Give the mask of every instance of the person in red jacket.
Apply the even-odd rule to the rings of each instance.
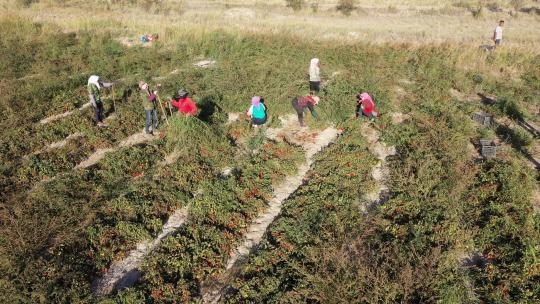
[[[356,117],[366,116],[367,117],[372,120],[373,119],[378,115],[378,112],[373,101],[373,100],[369,94],[364,92],[365,93],[358,94],[357,96],[358,100]]]
[[[178,111],[186,115],[187,116],[193,116],[197,115],[198,111],[198,109],[195,103],[192,99],[188,97],[188,92],[182,89],[178,91],[177,95],[171,100],[171,104],[178,109]]]

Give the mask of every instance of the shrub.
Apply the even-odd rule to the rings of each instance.
[[[480,7],[471,9],[471,13],[474,18],[479,18],[483,17],[484,13],[484,9],[481,5]]]
[[[33,3],[37,3],[40,1],[38,0],[17,0],[16,3],[18,5],[24,7],[30,7]]]
[[[394,14],[398,13],[398,11],[397,7],[393,5],[389,5],[387,8],[388,13]]]
[[[291,8],[295,11],[299,11],[300,10],[304,7],[305,3],[305,0],[286,0],[284,1],[288,4],[286,6]]]
[[[499,12],[503,10],[500,7],[499,3],[495,2],[491,2],[486,5],[486,6],[489,11],[494,12]]]
[[[310,5],[311,9],[312,9],[313,13],[317,13],[319,9],[319,1],[317,0],[313,1],[312,1]]]
[[[339,0],[337,7],[336,7],[338,11],[340,11],[347,16],[351,14],[351,13],[355,8],[355,0]]]
[[[521,129],[514,129],[507,127],[503,125],[499,125],[495,131],[498,136],[504,140],[510,143],[513,147],[519,151],[522,151],[523,148],[530,145],[533,141],[532,136],[527,132]]]
[[[510,99],[502,98],[498,101],[497,106],[499,110],[502,113],[510,118],[514,120],[523,120],[524,116],[522,109],[514,99]]]
[[[472,7],[471,1],[464,0],[460,0],[456,2],[453,2],[453,6],[461,8],[466,8],[464,9],[470,10]]]
[[[511,0],[510,3],[511,6],[517,11],[521,10],[521,8],[522,8],[524,4],[524,0]]]

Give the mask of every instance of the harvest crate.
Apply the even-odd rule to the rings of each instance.
[[[492,122],[492,116],[484,112],[477,112],[473,114],[472,119],[476,122],[484,126],[488,126],[487,127],[491,126]]]
[[[493,158],[496,156],[496,152],[497,148],[493,141],[485,139],[480,139],[481,153],[482,156],[486,158]]]

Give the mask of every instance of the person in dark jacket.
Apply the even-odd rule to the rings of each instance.
[[[293,98],[292,103],[293,108],[295,109],[297,113],[300,126],[305,127],[304,118],[305,109],[308,108],[310,111],[313,117],[318,118],[318,115],[315,110],[314,106],[318,104],[320,100],[320,98],[316,96],[300,96]]]

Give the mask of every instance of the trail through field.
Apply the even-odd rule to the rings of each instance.
[[[143,130],[142,132],[136,133],[123,140],[114,148],[105,148],[97,150],[85,160],[78,164],[75,169],[81,168],[85,168],[93,165],[97,163],[104,158],[107,153],[113,152],[121,148],[129,147],[135,145],[148,142],[159,138],[159,136],[154,136],[145,134]]]
[[[26,155],[22,158],[27,159],[32,155],[38,155],[38,154],[50,151],[54,149],[58,149],[63,147],[66,146],[69,141],[72,140],[80,138],[84,136],[84,134],[80,132],[76,132],[67,136],[67,137],[62,140],[48,144],[43,148]]]
[[[181,227],[185,222],[187,218],[188,205],[175,211],[169,218],[163,227],[161,233],[153,240],[144,242],[137,244],[136,248],[129,252],[126,258],[113,263],[104,276],[94,281],[92,287],[94,294],[102,296],[109,294],[115,290],[121,289],[132,286],[141,276],[139,268],[143,260],[152,250],[156,248],[163,239]]]
[[[85,136],[82,132],[76,132],[74,133],[69,135],[65,138],[62,140],[48,144],[43,148],[26,155],[22,158],[26,159],[30,157],[32,155],[36,155],[45,152],[64,147],[71,140],[77,139]],[[113,114],[105,118],[104,122],[106,122],[112,120],[116,118],[116,114]]]
[[[71,115],[78,111],[82,111],[87,108],[91,106],[91,104],[89,103],[84,103],[80,108],[73,110],[67,111],[63,113],[50,116],[39,121],[41,122],[38,123],[45,124],[46,124],[60,119]]]
[[[213,67],[216,63],[216,61],[214,60],[204,60],[197,62],[192,65],[195,67],[202,68],[206,68]]]
[[[372,177],[377,183],[376,188],[371,192],[366,194],[366,198],[369,202],[369,206],[361,205],[361,210],[363,213],[367,212],[368,207],[384,204],[389,198],[389,189],[386,183],[386,181],[389,175],[389,169],[386,163],[386,158],[396,154],[396,150],[394,146],[388,146],[380,141],[380,132],[374,127],[372,123],[366,123],[362,125],[362,135],[368,140],[368,148],[371,153],[376,156],[379,161],[373,168],[372,173]],[[410,117],[408,115],[400,113],[391,113],[393,123],[401,123]]]
[[[266,132],[267,137],[274,140],[282,140],[301,147],[305,150],[306,161],[299,167],[296,175],[287,177],[284,181],[274,187],[274,196],[269,202],[268,208],[257,217],[248,229],[243,242],[230,255],[226,267],[225,272],[218,278],[205,283],[202,288],[202,298],[204,303],[217,303],[223,294],[229,283],[237,274],[243,262],[250,252],[254,251],[260,242],[267,228],[281,212],[282,203],[286,199],[297,189],[301,186],[306,175],[314,161],[313,156],[336,139],[339,131],[333,127],[329,127],[321,132],[311,130],[299,127],[297,119],[295,115],[290,115],[282,119],[282,127],[278,128],[268,128]]]
[[[241,113],[233,112],[232,113],[228,113],[228,118],[226,123],[224,124],[227,125],[228,125],[239,120],[241,115]]]
[[[165,166],[170,165],[177,161],[178,159],[181,155],[181,151],[180,151],[176,149],[171,152],[164,157],[164,160],[159,163],[159,166]]]

